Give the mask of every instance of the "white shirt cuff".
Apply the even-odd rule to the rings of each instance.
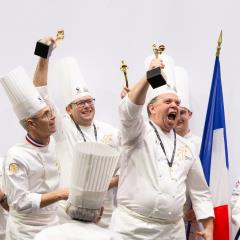
[[[201,203],[197,205],[198,206],[194,208],[194,212],[195,212],[197,220],[206,219],[210,217],[214,217],[215,216],[214,213],[213,206],[211,202],[201,202]]]
[[[32,203],[32,207],[33,211],[38,210],[40,207],[41,200],[42,194],[34,193],[30,193],[29,196],[30,200],[31,198]]]

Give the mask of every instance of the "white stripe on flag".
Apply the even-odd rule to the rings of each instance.
[[[213,202],[214,207],[229,204],[230,193],[229,182],[229,173],[226,164],[225,152],[223,128],[221,128],[213,131],[213,135],[212,156],[211,162],[210,181],[210,189],[212,194]]]

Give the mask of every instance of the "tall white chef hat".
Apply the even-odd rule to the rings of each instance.
[[[178,66],[176,66],[175,69],[176,81],[176,85],[177,93],[181,100],[181,102],[180,106],[187,108],[189,110],[191,110],[190,105],[190,98],[189,83],[189,79],[188,74],[185,68]]]
[[[55,65],[55,69],[56,75],[60,83],[61,92],[62,92],[64,98],[64,102],[65,106],[66,106],[82,97],[87,96],[92,96],[92,95],[89,90],[88,91],[87,85],[81,72],[77,61],[74,57],[67,57],[58,61]]]
[[[42,98],[37,91],[32,82],[26,73],[23,67],[19,66],[0,78],[1,83],[12,105],[15,113],[19,120],[22,120],[31,117],[41,110],[47,106]]]
[[[82,143],[78,143],[74,150],[74,158],[72,168],[72,175],[70,188],[70,192],[68,202],[72,205],[76,207],[87,209],[100,209],[103,205],[103,200],[108,188],[119,158],[119,153],[113,148],[107,145],[100,143],[91,143],[86,142]]]

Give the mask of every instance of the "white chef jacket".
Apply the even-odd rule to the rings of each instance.
[[[0,240],[4,240],[5,238],[6,225],[7,219],[8,214],[7,211],[4,210],[0,204]],[[3,159],[4,158],[0,157],[0,190],[4,192],[2,184],[2,167]]]
[[[130,101],[126,96],[122,101],[120,107],[120,114],[123,151],[124,156],[120,168],[121,172],[118,193],[118,211],[114,212],[111,224],[112,229],[122,234],[127,239],[185,239],[185,231],[182,219],[183,213],[183,206],[186,200],[185,194],[186,190],[186,185],[188,185],[191,199],[193,204],[193,208],[196,214],[197,219],[203,219],[214,216],[213,208],[210,193],[204,177],[201,165],[199,159],[185,140],[177,135],[176,152],[172,168],[169,167],[165,156],[162,150],[158,139],[152,127],[147,123],[145,123],[141,114],[143,106],[136,105]],[[174,137],[173,130],[168,133],[163,133],[159,127],[155,125],[164,145],[168,159],[171,159],[173,149]],[[147,230],[152,222],[159,224],[162,229],[159,233],[158,238],[152,235],[152,231]],[[130,227],[124,220],[127,215],[130,215],[138,221],[142,222],[142,224],[132,222],[133,227]],[[166,228],[169,224],[173,224],[172,230],[166,234]]]
[[[54,135],[57,145],[56,147],[57,151],[57,156],[60,162],[61,170],[61,186],[66,187],[70,186],[71,174],[73,155],[75,145],[79,142],[84,142],[82,137],[71,118],[67,113],[62,116],[59,111],[55,106],[56,115],[56,119],[57,131]],[[114,128],[108,124],[94,120],[97,132],[97,141],[108,145],[118,149],[119,144],[119,140],[118,131]],[[104,210],[102,218],[98,225],[105,227],[108,227],[112,213],[115,207],[114,200],[114,189],[110,189],[107,193],[104,202]],[[87,142],[96,142],[93,124],[88,127],[80,126],[81,129],[85,137]],[[65,213],[65,201],[61,201],[61,206],[59,210],[60,222],[63,223],[70,220],[69,216]],[[37,88],[40,94],[49,105],[54,106],[49,97],[47,89],[47,86]],[[116,169],[115,175],[118,174]]]
[[[183,137],[186,139],[194,146],[197,154],[200,154],[201,142],[201,138],[193,133],[194,132],[190,131]],[[195,231],[200,231],[203,227],[201,223],[195,222],[193,223],[191,223],[190,233],[188,237],[188,240],[200,240],[204,238],[199,237],[196,239]],[[184,206],[184,213],[188,213],[186,212],[193,207],[192,206],[191,200],[187,189],[186,196],[186,202]],[[185,222],[185,226],[187,230],[188,227],[188,222]]]
[[[240,228],[240,180],[239,178],[235,185],[232,193],[231,202],[232,218],[233,223],[239,228]]]
[[[200,154],[201,142],[201,138],[198,136],[192,133],[194,132],[190,131],[183,137],[188,140],[194,145],[196,149],[196,153],[199,154]]]
[[[4,165],[3,169],[4,173],[4,185],[6,193],[8,197],[8,202],[10,209],[9,215],[7,223],[6,239],[15,239],[19,240],[24,239],[33,239],[36,233],[47,227],[58,223],[57,208],[58,202],[42,208],[40,206],[41,198],[42,194],[54,191],[59,188],[60,178],[60,171],[55,152],[55,145],[54,140],[52,137],[48,146],[40,147],[34,146],[25,139],[22,143],[17,144],[10,149],[4,161]]]
[[[114,233],[107,229],[104,229],[100,227],[93,223],[86,223],[79,221],[72,221],[69,223],[67,223],[60,225],[48,228],[39,233],[34,239],[35,240],[123,240],[120,236],[115,233]]]

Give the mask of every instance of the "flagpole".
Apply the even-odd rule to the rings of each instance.
[[[218,39],[218,43],[216,53],[216,57],[219,57],[221,49],[222,39],[222,29],[221,31]],[[190,235],[191,231],[191,221],[188,221],[186,233],[186,239],[189,240]]]
[[[222,30],[221,30],[218,40],[218,44],[216,52],[216,56],[219,57],[221,49],[222,39]]]
[[[215,62],[207,109],[201,146],[200,157],[205,177],[210,189],[211,189],[215,216],[214,221],[214,227],[213,232],[214,240],[230,240],[231,238],[229,216],[230,218],[229,203],[229,164],[227,142],[223,95],[221,80],[221,70],[219,58],[221,49],[222,39],[222,30],[217,43],[217,47],[215,50]]]

